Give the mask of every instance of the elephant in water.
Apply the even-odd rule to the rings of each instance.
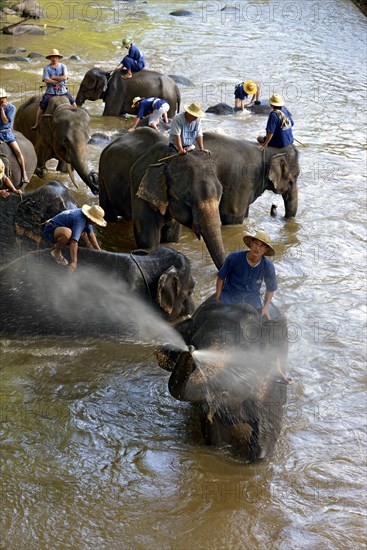
[[[0,157],[4,164],[5,168],[5,174],[9,177],[13,184],[17,189],[22,187],[21,183],[22,177],[22,172],[16,156],[8,144],[1,141],[0,144]],[[21,149],[24,159],[28,178],[31,178],[37,166],[37,156],[32,142],[28,139],[20,132],[14,131],[15,136],[20,149]],[[3,184],[0,188],[6,188]]]
[[[18,258],[1,267],[0,290],[3,297],[0,303],[0,335],[21,333],[42,335],[101,336],[142,340],[147,332],[157,334],[161,326],[155,326],[154,310],[170,322],[190,314],[194,309],[192,294],[194,286],[189,260],[181,253],[166,247],[161,247],[149,253],[138,250],[130,254],[101,251],[79,247],[78,254],[78,269],[70,276],[66,268],[57,264],[48,250],[38,250],[20,254]]]
[[[59,167],[66,163],[68,167],[70,176],[73,180],[72,170],[76,170],[82,180],[91,190],[93,194],[98,194],[98,174],[88,168],[87,155],[88,155],[87,146],[89,138],[89,115],[84,109],[80,109],[70,105],[69,100],[64,96],[59,96],[51,99],[44,114],[41,118],[38,131],[32,131],[31,126],[35,123],[37,110],[39,106],[39,98],[34,96],[18,108],[14,121],[14,128],[22,133],[34,144],[37,157],[37,174],[42,177],[47,160],[54,158],[59,159]]]
[[[102,98],[105,104],[103,116],[119,116],[127,113],[136,115],[137,110],[131,107],[133,98],[137,96],[148,98],[149,97],[159,97],[169,103],[170,109],[167,116],[172,119],[177,111],[178,113],[180,109],[181,94],[176,82],[168,76],[158,72],[145,69],[133,74],[132,78],[128,79],[122,79],[119,71],[112,73],[97,68],[93,68],[86,73],[80,85],[76,98],[76,102],[78,106],[82,106],[86,100],[94,101]]]
[[[228,445],[245,460],[250,462],[267,457],[272,451],[281,429],[282,416],[287,394],[287,385],[283,383],[288,351],[287,320],[276,311],[279,316],[270,321],[260,317],[256,309],[248,304],[226,304],[213,300],[208,300],[198,308],[190,319],[175,325],[189,347],[183,351],[173,347],[162,347],[156,352],[160,367],[171,372],[168,385],[171,395],[177,399],[194,403],[198,410],[204,440],[207,444]]]

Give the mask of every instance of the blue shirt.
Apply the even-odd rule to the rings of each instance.
[[[151,97],[151,98],[144,99],[140,101],[139,110],[138,108],[137,116],[138,118],[142,118],[147,115],[152,113],[154,110],[158,110],[162,105],[166,103],[165,101],[155,97]]]
[[[258,264],[254,267],[249,264],[247,260],[248,251],[236,251],[228,255],[223,265],[218,273],[218,277],[225,281],[219,301],[226,303],[236,303],[245,302],[250,304],[259,310],[263,307],[260,295],[260,291],[263,280],[267,291],[272,292],[277,290],[277,283],[274,265],[269,259],[263,256]]]
[[[71,240],[79,241],[81,236],[84,231],[88,234],[93,233],[93,227],[89,222],[88,224],[88,219],[83,212],[81,208],[76,208],[78,209],[66,210],[58,214],[51,219],[55,227],[66,227],[72,230]]]
[[[142,69],[145,67],[145,63],[144,58],[140,51],[136,45],[132,44],[129,49],[128,54],[124,57],[129,57],[133,59],[133,60],[137,62],[139,68]],[[120,64],[123,64],[123,60],[121,60]]]
[[[183,147],[188,146],[194,144],[198,136],[203,136],[202,126],[200,118],[197,119],[190,123],[187,122],[185,116],[185,112],[183,112],[178,114],[174,117],[172,122],[171,127],[169,138],[169,143],[175,145],[175,136],[180,135]]]
[[[279,117],[276,112],[277,111],[272,111],[269,116],[267,124],[266,131],[273,134],[273,136],[268,145],[272,147],[276,147],[281,148],[293,143],[294,140],[292,131],[292,127],[294,124],[292,117],[288,110],[283,106],[280,110],[288,117],[290,124],[284,128],[281,128],[281,122]]]
[[[52,66],[51,64],[46,66],[43,71],[43,81],[46,79],[51,79],[56,76],[68,76],[67,69],[65,65],[60,62],[57,67]],[[57,89],[54,84],[47,84],[46,93],[54,95],[62,95],[67,93],[66,81],[62,81],[57,83],[62,87]]]
[[[0,131],[7,130],[11,128],[12,128],[14,117],[16,110],[15,106],[11,103],[9,102],[4,108],[4,112],[8,120],[8,122],[4,124],[0,118]]]
[[[244,87],[244,82],[241,83],[236,85],[234,93],[235,98],[243,100],[248,97],[248,94],[245,92]]]

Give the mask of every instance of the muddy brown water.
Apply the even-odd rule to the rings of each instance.
[[[312,2],[235,2],[230,10],[224,3],[170,2],[129,3],[104,1],[97,2],[41,2],[47,16],[46,36],[1,36],[1,48],[13,46],[44,53],[57,46],[64,55],[70,74],[70,89],[75,96],[84,72],[95,65],[112,69],[122,57],[121,38],[130,34],[141,48],[151,69],[188,76],[195,86],[181,88],[184,103],[200,100],[205,108],[220,101],[233,102],[233,85],[250,77],[262,83],[264,98],[274,91],[282,95],[295,119],[294,136],[307,147],[300,146],[302,172],[299,181],[299,209],[296,219],[284,221],[282,200],[267,191],[251,208],[249,218],[241,225],[222,228],[227,253],[242,246],[243,231],[261,228],[269,232],[275,244],[279,289],[274,300],[291,321],[289,371],[293,378],[282,432],[272,458],[259,464],[244,465],[225,450],[205,447],[189,405],[173,400],[167,390],[168,374],[157,366],[152,345],[115,341],[48,337],[2,338],[0,379],[1,431],[1,547],[8,549],[167,549],[360,548],[365,542],[365,431],[366,407],[365,332],[366,322],[365,243],[366,19],[350,1]],[[17,106],[39,88],[44,59],[27,62],[2,61],[1,82]],[[171,245],[189,256],[196,282],[195,299],[198,304],[213,292],[216,271],[203,245],[186,229],[179,244]],[[204,128],[251,140],[264,131],[266,118],[247,114],[227,117],[206,116]],[[130,223],[111,224],[98,236],[106,249],[128,251],[134,248]],[[101,117],[101,101],[85,105],[91,116],[91,132],[102,131],[111,135],[127,123],[122,119]],[[81,182],[77,192],[66,176],[50,171],[48,178],[62,178],[80,203],[97,201]],[[89,146],[90,164],[97,167],[102,147]],[[169,12],[181,7],[193,12],[192,17],[172,17]],[[278,205],[278,217],[268,216],[272,202]],[[69,61],[70,54],[79,54],[81,61]]]

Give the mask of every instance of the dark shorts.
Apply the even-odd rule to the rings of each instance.
[[[45,111],[49,102],[51,98],[56,97],[64,97],[64,96],[68,98],[71,105],[72,103],[72,106],[75,102],[75,100],[68,91],[64,94],[53,94],[45,93],[42,98],[39,105],[41,109],[41,110]]]
[[[43,227],[42,233],[42,237],[46,240],[51,241],[49,242],[54,243],[54,232],[56,228],[52,223],[48,223],[48,221]]]
[[[16,141],[16,139],[11,129],[7,129],[0,132],[0,141],[2,141],[6,143],[11,143]]]

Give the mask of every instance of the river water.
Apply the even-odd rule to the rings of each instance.
[[[366,281],[365,277],[366,199],[366,19],[349,0],[233,2],[234,9],[221,11],[226,3],[176,2],[45,2],[47,36],[2,36],[1,47],[14,46],[47,54],[54,46],[64,54],[70,74],[70,90],[75,94],[85,71],[95,65],[112,69],[122,57],[121,37],[131,35],[144,52],[148,67],[189,77],[195,85],[181,88],[184,103],[199,100],[205,108],[222,100],[232,104],[234,84],[249,77],[262,83],[264,98],[275,91],[282,95],[295,120],[294,136],[306,146],[300,146],[302,172],[299,179],[299,209],[296,219],[284,221],[282,199],[267,191],[252,207],[243,225],[222,228],[227,253],[242,246],[244,230],[265,229],[275,244],[279,288],[274,302],[287,314],[290,324],[289,374],[293,377],[283,427],[274,455],[265,462],[244,466],[224,450],[204,446],[190,406],[174,400],[167,391],[168,374],[155,363],[154,344],[42,337],[1,339],[0,389],[2,450],[1,521],[2,549],[166,549],[361,548],[365,543],[366,473],[365,469],[366,371]],[[189,256],[196,282],[195,299],[198,304],[213,292],[216,271],[203,245],[186,229],[179,244],[171,245]],[[1,82],[17,106],[39,88],[44,59],[28,63],[3,62]],[[246,113],[228,117],[206,116],[204,128],[251,140],[264,131],[266,118]],[[111,224],[99,237],[105,248],[126,251],[134,248],[130,223]],[[86,103],[91,116],[91,131],[104,131],[110,135],[126,124],[123,119],[101,117],[102,103]],[[75,196],[80,203],[96,201],[82,183]],[[180,7],[193,11],[192,17],[171,17],[169,12]],[[90,146],[90,164],[97,166],[101,147]],[[269,217],[271,203],[278,204],[278,217]],[[70,54],[79,54],[81,61],[68,61]]]

